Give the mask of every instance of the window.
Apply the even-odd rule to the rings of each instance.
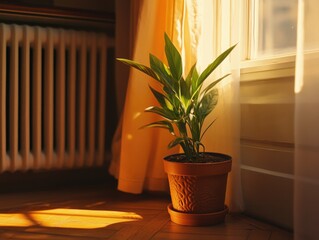
[[[296,43],[297,15],[297,0],[259,0],[258,8],[256,9],[258,14],[258,37],[257,56],[266,55],[274,55],[282,53],[290,53],[295,52]]]
[[[248,59],[252,59],[291,54],[295,53],[297,29],[297,10],[298,0],[248,0],[247,4],[248,10],[248,16],[249,28],[247,32],[250,46],[248,48]]]
[[[261,79],[271,79],[281,77],[292,77],[295,73],[295,57],[297,33],[297,24],[298,0],[241,0],[242,8],[243,32],[241,41],[243,47],[241,69],[241,81]]]

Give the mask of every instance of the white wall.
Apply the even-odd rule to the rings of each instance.
[[[286,228],[292,229],[293,223],[293,162],[294,140],[293,128],[294,124],[294,78],[290,70],[290,74],[283,74],[288,76],[269,78],[272,75],[270,71],[266,77],[259,78],[255,73],[246,73],[242,75],[241,88],[241,144],[242,176],[243,192],[245,207],[247,214],[272,222]]]

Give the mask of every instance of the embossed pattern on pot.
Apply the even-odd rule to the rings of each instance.
[[[196,177],[192,176],[184,176],[172,175],[168,175],[171,193],[172,202],[174,209],[175,209],[182,212],[194,212],[196,208],[195,207],[195,198],[194,194],[197,180]]]
[[[171,192],[172,203],[175,210],[183,212],[202,213],[220,211],[224,209],[224,195],[225,197],[224,189],[215,184],[217,181],[222,183],[221,186],[225,186],[227,181],[227,175],[204,176],[198,177],[192,176],[188,176],[168,175]]]

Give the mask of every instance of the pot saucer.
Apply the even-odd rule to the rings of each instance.
[[[224,209],[221,211],[209,213],[185,213],[177,211],[173,209],[172,204],[169,204],[167,208],[172,222],[182,225],[191,226],[198,226],[213,225],[224,222],[226,214],[227,214],[229,210],[227,206],[225,205]]]

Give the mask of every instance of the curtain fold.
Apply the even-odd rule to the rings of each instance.
[[[319,10],[319,2],[315,0],[299,0],[297,49],[295,88],[295,175],[294,198],[294,233],[296,240],[310,240],[319,239],[319,209],[318,205],[319,201],[319,112],[319,97],[318,93],[319,87],[319,55],[316,51],[319,51],[319,36],[318,31],[314,31],[313,24],[319,20],[318,14]],[[311,53],[307,50],[317,50]]]
[[[219,6],[225,8],[225,12],[232,12],[238,17],[239,9],[235,0],[218,1],[177,0],[173,1],[153,0],[155,1],[141,1],[141,12],[133,59],[148,66],[148,54],[151,53],[164,60],[164,31],[168,33],[177,48],[181,51],[183,60],[185,63],[184,72],[188,71],[195,62],[200,73],[222,52],[238,41],[238,36],[232,35],[232,24],[239,25],[238,20],[229,14],[225,16],[212,14],[217,12]],[[164,173],[162,160],[164,156],[179,151],[178,147],[168,151],[167,146],[172,137],[166,132],[160,129],[147,129],[139,130],[140,126],[155,120],[157,116],[142,112],[147,107],[153,105],[155,101],[148,88],[148,84],[154,85],[154,81],[138,71],[131,69],[127,90],[124,110],[122,116],[122,129],[119,127],[113,143],[113,159],[111,163],[110,172],[118,178],[118,189],[125,192],[140,193],[144,190],[159,191],[168,191],[167,175]],[[221,152],[231,155],[233,159],[233,170],[229,177],[229,186],[227,192],[227,203],[232,211],[238,211],[242,209],[239,162],[239,47],[222,65],[221,69],[214,75],[208,78],[206,84],[227,73],[231,72],[232,76],[227,78],[220,86],[220,94],[218,107],[207,121],[207,125],[216,118],[215,122],[206,134],[204,141],[207,151]],[[224,31],[218,32],[222,26]]]

